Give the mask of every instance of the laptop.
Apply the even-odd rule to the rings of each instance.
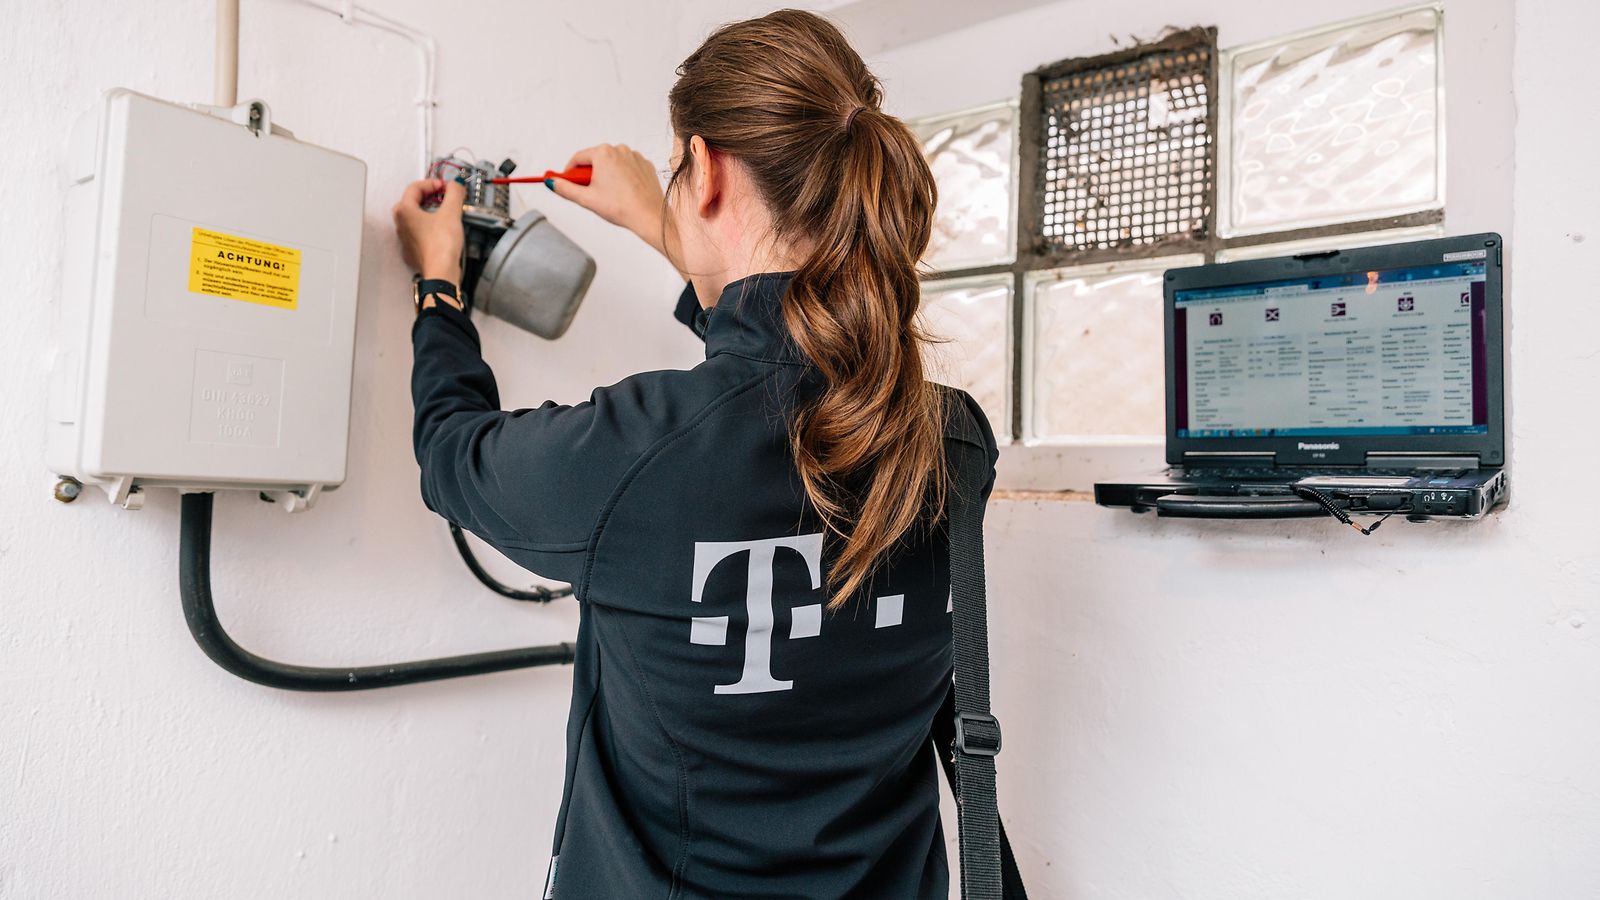
[[[1166,470],[1148,478],[1095,484],[1096,503],[1180,517],[1251,518],[1332,515],[1351,525],[1351,516],[1402,514],[1414,519],[1479,517],[1507,499],[1502,309],[1503,241],[1498,234],[1483,234],[1168,270],[1164,277],[1166,357]]]

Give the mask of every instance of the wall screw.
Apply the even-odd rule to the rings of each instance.
[[[82,492],[82,484],[74,478],[68,477],[61,477],[54,487],[54,498],[60,503],[70,503],[78,499]]]

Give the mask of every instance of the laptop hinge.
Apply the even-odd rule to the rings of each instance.
[[[1366,465],[1370,468],[1387,468],[1402,467],[1422,469],[1475,469],[1480,467],[1480,456],[1473,454],[1419,454],[1374,452],[1367,454]]]

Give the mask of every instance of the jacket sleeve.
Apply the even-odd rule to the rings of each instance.
[[[641,421],[649,399],[638,394],[642,389],[627,382],[595,392],[590,401],[567,407],[549,402],[537,408],[502,412],[494,375],[482,356],[477,332],[468,315],[445,305],[424,310],[413,327],[414,451],[421,470],[421,494],[429,509],[483,538],[521,564],[544,576],[576,582],[581,576],[596,521],[618,483],[654,437],[647,423]]]

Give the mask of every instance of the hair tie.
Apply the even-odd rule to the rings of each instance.
[[[844,128],[847,132],[850,131],[857,116],[862,112],[868,108],[859,104],[848,115],[845,122]]]

